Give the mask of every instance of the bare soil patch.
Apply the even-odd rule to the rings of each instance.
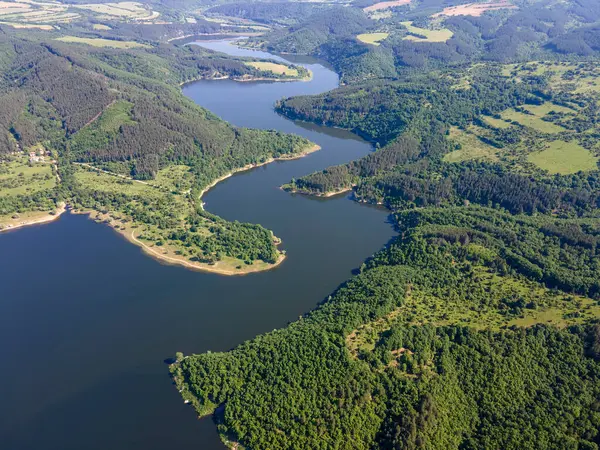
[[[453,16],[466,15],[479,17],[487,11],[492,11],[502,9],[518,9],[518,7],[505,0],[487,3],[471,3],[445,8],[442,12],[434,14],[432,17],[445,16]]]

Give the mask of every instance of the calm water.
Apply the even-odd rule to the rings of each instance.
[[[288,194],[278,189],[282,183],[332,164],[347,162],[370,152],[369,145],[349,133],[284,120],[272,111],[273,102],[284,96],[323,92],[337,86],[337,75],[313,60],[298,60],[315,72],[312,82],[268,83],[237,83],[229,81],[202,81],[185,86],[185,94],[226,120],[238,125],[275,129],[300,134],[323,146],[323,150],[300,160],[276,163],[229,178],[205,195],[207,209],[226,218],[261,223],[283,239],[289,257],[277,270],[243,277],[223,277],[160,264],[146,256],[107,227],[95,223],[82,216],[64,215],[55,223],[0,234],[0,430],[0,449],[83,449],[142,450],[184,448],[222,449],[211,419],[197,420],[193,410],[184,404],[170,382],[164,360],[178,351],[188,353],[227,350],[256,335],[283,326],[314,306],[351,275],[352,270],[394,236],[385,211],[352,203],[346,197],[318,200]],[[221,41],[202,44],[236,54],[247,53]]]

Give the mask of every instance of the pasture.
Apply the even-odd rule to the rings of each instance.
[[[283,64],[274,63],[270,62],[247,62],[246,65],[262,71],[271,72],[280,75],[294,77],[298,76],[298,70],[287,66]]]
[[[416,42],[445,42],[452,37],[454,33],[450,30],[445,28],[437,29],[432,30],[418,27],[412,25],[412,22],[409,21],[400,23],[406,28],[409,34],[402,39],[406,40],[410,40]]]
[[[460,145],[460,148],[445,155],[443,159],[445,162],[456,163],[471,160],[479,160],[498,161],[497,153],[498,149],[490,145],[485,143],[478,137],[477,133],[482,133],[486,131],[476,126],[471,126],[468,131],[464,131],[456,127],[451,127],[449,136],[450,140]]]
[[[138,48],[138,47],[149,48],[149,46],[144,44],[139,43],[134,41],[121,41],[108,39],[96,38],[84,38],[73,36],[66,36],[55,39],[64,42],[75,43],[79,43],[88,45],[96,47],[105,47],[125,49]]]
[[[359,34],[357,37],[358,40],[364,43],[377,46],[380,45],[380,42],[386,39],[389,35],[389,33],[381,32],[377,32],[375,33],[367,33]]]
[[[576,173],[580,171],[586,172],[598,169],[598,159],[587,150],[574,141],[568,142],[558,140],[548,143],[547,148],[540,152],[532,153],[528,156],[528,160],[540,168],[547,171],[551,174],[559,174],[563,175]]]

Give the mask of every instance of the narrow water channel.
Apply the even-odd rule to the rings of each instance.
[[[384,210],[357,204],[343,196],[323,201],[285,193],[277,187],[293,178],[368,154],[371,146],[349,133],[289,121],[272,112],[273,103],[280,97],[324,92],[337,86],[337,76],[317,61],[295,60],[313,70],[314,78],[311,82],[239,83],[227,80],[195,82],[184,87],[184,94],[234,125],[273,129],[300,134],[322,146],[322,150],[299,160],[275,163],[229,178],[205,194],[206,209],[227,219],[261,223],[283,239],[289,257],[276,270],[242,277],[225,277],[159,264],[111,230],[82,216],[64,215],[54,223],[0,234],[0,448],[11,450],[79,450],[84,449],[143,450],[183,448],[222,449],[211,419],[198,420],[171,384],[164,360],[176,352],[196,353],[227,350],[256,335],[283,326],[315,306],[349,276],[362,261],[383,246],[394,234]],[[202,45],[230,53],[243,51],[225,42],[206,42]]]

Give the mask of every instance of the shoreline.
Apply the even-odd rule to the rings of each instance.
[[[278,260],[274,263],[270,263],[268,267],[259,267],[253,268],[252,265],[248,266],[241,262],[242,269],[223,269],[217,267],[218,261],[215,265],[211,265],[204,263],[199,263],[162,254],[153,248],[148,246],[144,243],[135,237],[134,229],[130,234],[122,233],[111,227],[133,244],[139,246],[146,255],[166,265],[177,265],[182,266],[188,269],[203,272],[213,273],[226,276],[239,276],[276,269],[286,258],[285,253],[279,253]]]
[[[307,69],[310,75],[304,77],[298,78],[279,78],[257,77],[247,78],[233,77],[229,75],[226,75],[218,77],[200,77],[182,82],[178,83],[181,88],[188,84],[200,81],[212,81],[225,80],[229,79],[233,81],[242,83],[251,82],[307,82],[312,81],[313,77],[313,72]]]
[[[58,206],[58,207],[53,214],[47,213],[41,217],[34,219],[22,221],[14,225],[9,224],[0,229],[0,233],[19,229],[30,226],[46,224],[54,221],[58,219],[61,215],[65,213],[67,205],[63,203]]]
[[[130,229],[122,230],[115,227],[110,219],[114,219],[108,214],[102,214],[95,210],[71,210],[69,213],[77,215],[87,215],[89,219],[96,223],[105,225],[130,243],[140,248],[145,255],[165,265],[182,266],[190,270],[228,276],[241,276],[254,273],[271,270],[279,266],[286,258],[286,254],[280,252],[276,263],[263,263],[268,264],[267,268],[261,265],[246,265],[242,260],[239,264],[243,269],[225,269],[218,266],[219,262],[213,265],[198,262],[190,261],[184,257],[167,255],[154,248],[149,246],[135,236],[135,229]],[[104,220],[92,217],[94,213],[102,216]],[[161,247],[165,250],[169,247]],[[274,236],[275,241],[279,239]]]
[[[221,36],[225,39],[230,38],[257,37],[265,34],[265,32],[257,31],[253,32],[249,31],[250,32],[231,32],[209,33],[200,33],[192,34],[176,37],[169,38],[166,42],[170,42],[198,37],[212,36],[217,37]],[[205,41],[209,42],[213,41],[219,41],[223,39],[206,39]]]
[[[216,179],[204,188],[200,193],[198,198],[201,202],[201,207],[204,211],[204,203],[201,201],[203,196],[212,188],[221,182],[237,173],[246,171],[272,163],[272,162],[293,160],[302,158],[321,149],[319,145],[315,144],[310,147],[297,154],[293,154],[290,156],[284,156],[276,158],[271,158],[261,163],[247,165],[241,168],[235,169],[228,173]]]
[[[327,198],[336,196],[350,192],[353,190],[354,186],[346,188],[341,189],[336,191],[331,191],[323,193],[314,193],[307,191],[292,189],[287,189],[282,186],[279,188],[284,191],[292,194],[296,194],[315,197],[322,198]]]
[[[108,226],[115,232],[134,245],[138,246],[145,254],[161,263],[169,265],[179,265],[191,270],[217,274],[227,276],[239,276],[266,271],[272,270],[278,267],[286,258],[286,253],[280,252],[276,262],[253,265],[247,265],[242,261],[238,262],[242,269],[237,269],[223,268],[219,267],[219,262],[213,265],[198,262],[190,261],[184,257],[174,256],[163,253],[169,247],[162,247],[163,252],[153,247],[149,246],[135,236],[135,230],[131,229],[121,230],[112,225],[110,219],[111,215],[103,215],[95,210],[71,210],[70,214],[87,214],[88,218],[98,223],[103,223]],[[198,196],[202,210],[204,205],[201,200],[203,195],[220,182],[230,177],[236,173],[247,171],[277,161],[286,161],[298,159],[306,156],[321,149],[320,145],[314,144],[300,152],[289,156],[284,156],[277,158],[270,158],[262,163],[247,165],[241,168],[236,169],[216,179],[203,189]],[[276,246],[280,244],[282,240],[273,234],[273,238]],[[105,220],[101,220],[91,217],[93,213],[100,214]]]

